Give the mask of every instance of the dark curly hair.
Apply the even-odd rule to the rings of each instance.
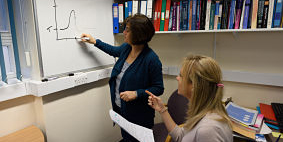
[[[130,41],[133,45],[137,45],[146,44],[151,40],[155,33],[155,30],[153,25],[150,19],[146,16],[142,14],[135,14],[134,16],[130,17],[127,18],[124,23],[124,26],[129,25],[129,30],[131,33]]]

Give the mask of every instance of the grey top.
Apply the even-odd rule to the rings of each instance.
[[[131,64],[130,64],[125,61],[121,71],[119,75],[117,76],[116,81],[115,93],[116,97],[115,98],[115,102],[117,106],[121,107],[121,102],[119,89],[121,80],[124,74],[127,69]]]
[[[222,119],[220,118],[222,117],[215,113],[208,113],[210,114],[206,114],[206,116],[199,121],[199,122],[192,130],[188,131],[183,128],[176,125],[174,129],[169,133],[171,135],[172,139],[176,141],[177,142],[233,142],[232,130],[231,129],[228,124],[223,122],[217,121],[217,119]]]

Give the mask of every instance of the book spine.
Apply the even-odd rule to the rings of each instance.
[[[164,31],[165,18],[166,4],[166,0],[162,0],[161,14],[160,25],[160,31]]]
[[[209,26],[209,30],[213,30],[214,24],[215,8],[215,4],[213,1],[211,4],[210,15]]]
[[[246,0],[244,0],[242,6],[241,18],[240,22],[239,29],[243,29],[243,23],[244,19],[245,7]]]
[[[197,7],[196,20],[196,30],[199,30],[200,28],[200,22],[201,8],[201,1],[199,0],[197,0]]]
[[[169,22],[168,31],[172,31],[172,22],[173,8],[173,4],[170,8],[170,13]]]
[[[184,17],[182,16],[184,16],[183,11],[183,1],[180,1],[180,10],[179,8],[180,12],[180,16],[179,25],[179,30],[183,30],[183,21]]]
[[[188,26],[187,28],[188,22],[188,1],[183,1],[182,7],[183,6],[182,10],[183,12],[182,11],[183,19],[183,27],[182,25],[183,29],[184,30],[188,30]]]
[[[263,21],[263,13],[265,0],[259,0],[258,6],[257,19],[257,28],[262,28],[263,24],[262,25]]]
[[[172,19],[172,31],[176,31],[177,29],[177,2],[173,2],[173,6]]]
[[[147,6],[146,10],[147,8],[146,12],[146,16],[150,19],[152,20],[153,16],[152,14],[153,12],[152,13],[153,9],[153,0],[148,0],[147,2]]]
[[[217,0],[215,4],[215,10],[214,23],[214,29],[217,29],[218,25],[219,9],[220,1],[221,0]]]
[[[125,4],[125,11],[124,9],[125,13],[125,20],[129,15],[127,14],[129,14],[128,10],[129,12],[128,6],[128,2],[125,2],[124,6]]]
[[[188,15],[187,21],[188,19],[187,24],[187,29],[190,30],[190,4],[191,0],[188,0],[188,6],[187,17]]]
[[[119,11],[118,9],[119,13],[119,33],[123,33],[124,27],[123,29],[124,15],[124,8],[123,4],[118,4]]]
[[[252,15],[251,22],[251,29],[256,29],[257,25],[257,18],[258,4],[258,0],[253,0],[253,5],[252,3],[253,7],[252,10],[252,14],[251,17]]]
[[[274,0],[269,0],[269,7],[267,19],[267,28],[269,28],[269,30],[272,26],[272,21],[273,17],[272,19],[273,15],[273,13],[274,9],[273,11],[274,7]]]
[[[196,28],[196,16],[197,4],[197,0],[193,0],[192,9],[192,30],[195,30]]]
[[[139,4],[138,0],[133,0],[132,3],[132,15],[134,15],[138,13],[138,5],[139,7],[138,2]]]
[[[177,11],[176,9],[177,15],[176,19],[177,23],[176,24],[177,28],[176,28],[178,32],[180,29],[180,2],[177,2]]]
[[[221,24],[221,29],[227,29],[227,25],[228,27],[227,23],[229,11],[229,1],[228,0],[224,0],[223,3],[222,17]]]
[[[281,18],[282,14],[281,16],[282,12],[282,0],[277,0],[276,8],[275,12],[274,21],[274,28],[279,28],[281,23],[281,20],[282,16]]]
[[[142,0],[141,2],[140,0],[140,14],[147,15],[146,13],[147,11],[147,1],[146,0]]]
[[[127,4],[128,2],[128,16],[132,16],[132,1],[128,1]]]
[[[217,29],[220,29],[221,27],[222,13],[223,4],[220,2],[219,7],[219,14],[218,18]]]
[[[207,5],[206,9],[207,7],[206,11],[206,15],[205,26],[205,30],[209,30],[209,26],[210,14],[211,4],[211,0],[207,0]]]
[[[206,11],[207,7],[206,9],[207,4],[207,0],[201,0],[201,15],[200,26],[200,30],[205,30],[205,26],[206,16]]]
[[[267,28],[267,21],[268,17],[269,5],[269,1],[267,0],[265,0],[264,5],[263,13],[263,17],[262,28]]]
[[[190,8],[189,12],[190,10],[189,15],[190,13],[189,18],[189,30],[192,30],[192,18],[193,8],[192,4],[193,6],[193,0],[190,0]]]
[[[236,0],[232,0],[230,8],[230,12],[228,24],[229,29],[234,29],[234,24],[235,20],[234,22],[235,16],[235,12],[236,4]]]
[[[169,24],[170,12],[171,0],[167,0],[166,5],[165,19],[164,30],[164,31],[168,31],[169,27]]]
[[[248,27],[249,16],[250,10],[250,0],[246,0],[245,7],[245,11],[243,12],[245,12],[244,16],[243,29],[247,29]]]
[[[243,3],[243,0],[237,0],[236,7],[236,16],[235,25],[234,29],[239,29],[240,22],[242,9],[243,5],[242,7]]]

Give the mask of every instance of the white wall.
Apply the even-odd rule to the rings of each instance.
[[[117,126],[114,127],[109,115],[109,109],[111,109],[110,92],[109,94],[108,80],[106,79],[101,81],[93,83],[70,89],[49,95],[43,97],[43,111],[47,138],[48,142],[90,142],[99,141],[108,142],[119,141],[121,138],[120,134],[120,130]]]
[[[283,68],[282,63],[283,59],[282,52],[283,54],[282,42],[283,32],[244,32],[236,33],[229,32],[231,33],[216,33],[216,59],[222,69],[227,70],[272,74],[283,75]],[[214,56],[214,43],[215,33],[188,33],[186,34],[156,34],[149,44],[152,49],[158,54],[162,62],[163,66],[179,66],[185,56],[189,53],[200,54],[212,57]],[[283,87],[279,87],[263,85],[249,84],[245,83],[225,82],[224,83],[224,98],[231,97],[235,103],[244,106],[254,108],[260,103],[265,103],[269,104],[272,102],[276,102],[283,103]],[[177,89],[177,83],[175,77],[173,76],[164,75],[164,79],[165,91],[163,97],[165,103],[168,98],[175,89]],[[123,35],[115,36],[117,43],[122,43],[123,39]]]
[[[106,79],[100,81],[84,85],[45,96],[41,97],[27,96],[10,100],[4,102],[0,102],[0,137],[32,125],[36,125],[44,132],[48,142],[94,142],[98,141],[109,142],[118,141],[121,139],[120,130],[117,126],[114,127],[109,115],[109,110],[111,106],[110,96],[108,84],[108,80]]]

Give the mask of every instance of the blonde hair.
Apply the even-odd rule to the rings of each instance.
[[[189,108],[187,114],[188,115],[187,120],[184,126],[187,130],[191,130],[207,113],[216,113],[222,117],[222,119],[217,119],[217,121],[221,121],[227,123],[231,128],[231,122],[223,105],[222,104],[223,91],[223,87],[218,87],[217,84],[222,83],[222,74],[221,70],[219,66],[214,59],[204,56],[196,55],[192,55],[185,58],[183,62],[182,69],[182,73],[183,79],[182,79],[185,90],[188,91],[186,86],[191,82],[193,87],[192,93],[189,104]]]

